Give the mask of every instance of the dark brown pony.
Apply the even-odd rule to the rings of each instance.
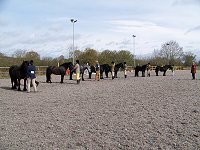
[[[51,74],[60,75],[61,75],[61,79],[60,83],[63,83],[63,80],[66,73],[66,70],[69,69],[70,71],[70,80],[72,80],[72,72],[73,66],[72,62],[66,62],[68,63],[64,63],[58,67],[56,66],[49,66],[46,70],[46,82],[48,83],[52,83],[51,78]]]
[[[172,65],[167,65],[163,66],[157,66],[155,70],[156,74],[157,77],[158,75],[159,70],[160,71],[163,72],[163,76],[166,76],[166,72],[168,69],[172,70],[173,69]]]
[[[139,71],[143,72],[142,73],[142,77],[145,77],[145,72],[147,69],[147,64],[146,64],[142,66],[136,66],[135,69],[135,77],[138,77],[139,75]]]
[[[29,62],[27,61],[23,61],[23,62],[20,66],[16,65],[11,66],[9,69],[9,74],[11,79],[12,89],[17,89],[18,86],[18,91],[21,91],[20,86],[21,83],[20,82],[21,79],[24,79],[24,89],[22,90],[26,91],[27,90],[26,86],[27,76],[27,68],[29,64]]]
[[[103,77],[103,73],[104,71],[107,79],[108,77],[108,73],[111,72],[111,66],[108,64],[103,64],[101,65],[100,66],[100,79],[104,79]]]
[[[115,78],[117,78],[117,74],[120,68],[123,68],[123,63],[118,63],[120,64],[116,64],[114,70],[114,74]]]

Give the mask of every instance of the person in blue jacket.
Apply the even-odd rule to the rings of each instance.
[[[31,83],[34,89],[34,92],[37,92],[36,83],[35,78],[36,80],[36,76],[35,73],[36,69],[34,65],[33,64],[33,60],[30,60],[30,63],[27,69],[27,88],[28,92],[27,90],[28,94],[30,91]]]

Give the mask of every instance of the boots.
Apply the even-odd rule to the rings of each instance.
[[[77,80],[77,84],[80,84],[80,80],[81,79]]]
[[[35,81],[37,87],[39,84],[39,82],[37,81]]]
[[[114,76],[112,76],[112,81],[114,78]]]
[[[127,78],[127,75],[125,75],[125,78]]]

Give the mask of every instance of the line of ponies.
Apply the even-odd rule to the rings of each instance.
[[[23,90],[26,91],[27,89],[26,85],[27,77],[26,72],[27,74],[27,68],[29,64],[29,61],[23,61],[21,65],[12,65],[9,69],[9,74],[11,79],[12,89],[18,89],[18,91],[21,91],[20,84],[21,86],[21,79],[25,80],[24,81],[24,86]],[[61,64],[59,67],[55,66],[51,66],[47,67],[46,72],[46,82],[48,83],[52,83],[51,79],[51,75],[53,74],[57,75],[61,75],[61,79],[60,83],[63,83],[64,77],[66,74],[66,70],[69,69],[70,71],[70,75],[69,79],[72,80],[72,78],[74,71],[72,62],[68,62]],[[89,74],[89,79],[91,79],[92,75],[92,73],[96,73],[95,66],[91,65],[83,64],[85,65],[80,65],[80,72],[82,80],[84,81],[84,74],[85,70],[87,70]],[[108,77],[109,72],[111,72],[111,66],[108,64],[104,64],[100,65],[100,78],[103,79],[104,79],[103,74],[104,72],[107,79]],[[157,76],[159,71],[165,72],[163,74],[164,77],[165,75],[167,70],[170,69],[172,70],[172,66],[170,65],[166,65],[162,67],[158,66],[157,66],[155,71]],[[145,76],[145,72],[147,68],[147,65],[142,65],[144,66],[136,66],[135,69],[135,76],[137,77],[140,70],[142,72],[142,76]],[[117,78],[117,72],[118,74],[119,69],[124,67],[123,63],[120,63],[115,65],[114,73],[114,77]]]
[[[162,66],[156,66],[155,70],[156,74],[156,76],[160,75],[158,73],[160,72],[158,71],[163,72],[163,76],[166,76],[166,73],[168,69],[172,71],[173,71],[173,66],[171,65],[166,65]],[[145,77],[145,71],[147,70],[148,64],[147,64],[140,66],[136,66],[135,69],[135,77],[138,77],[139,75],[140,70],[142,73],[142,77]]]

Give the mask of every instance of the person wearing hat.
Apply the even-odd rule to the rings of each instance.
[[[81,83],[80,82],[80,69],[79,60],[76,60],[76,62],[75,66],[73,70],[76,72],[76,76],[77,84]]]
[[[33,60],[30,60],[29,67],[28,65],[27,72],[27,91],[29,94],[31,85],[31,83],[34,89],[34,92],[37,92],[36,83],[36,79],[35,81],[36,77],[35,73],[36,69],[35,66],[33,64]]]
[[[96,73],[95,80],[99,81],[100,79],[100,65],[98,61],[96,61],[95,70],[96,68]]]

